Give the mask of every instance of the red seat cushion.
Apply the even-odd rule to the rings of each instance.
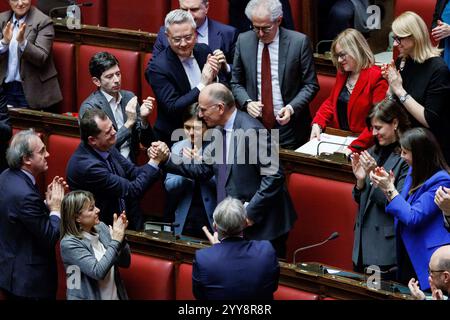
[[[138,95],[140,91],[140,86],[138,72],[140,71],[139,58],[139,52],[119,49],[85,45],[81,45],[79,49],[79,57],[77,87],[77,109],[79,110],[81,104],[96,88],[92,81],[89,71],[89,62],[92,56],[98,52],[106,51],[114,55],[118,60],[121,67],[122,79],[122,89],[129,90]]]
[[[178,272],[176,278],[176,300],[195,300],[192,289],[192,265],[190,264],[183,263],[179,265]]]
[[[90,7],[81,7],[81,23],[83,24],[99,26],[106,26],[106,0],[92,0],[88,1],[94,4]]]
[[[141,68],[140,72],[141,78],[141,99],[145,99],[149,96],[156,98],[151,87],[148,83],[145,78],[145,71],[148,64],[152,56],[152,54],[150,53],[146,53],[141,56]],[[154,104],[154,106],[153,111],[148,120],[153,126],[156,121],[157,115],[157,103],[155,99]]]
[[[80,143],[80,139],[77,137],[72,137],[53,134],[48,137],[47,151],[51,154],[47,159],[48,165],[48,169],[46,173],[46,177],[45,181],[46,185],[50,184],[54,176],[66,177],[66,166],[71,156]]]
[[[174,300],[174,266],[172,261],[165,260],[149,256],[133,253],[131,257],[131,264],[129,268],[121,268],[120,271],[121,278],[126,288],[129,299],[140,300]]]
[[[107,26],[111,28],[119,28],[145,31],[155,33],[157,33],[159,29],[164,23],[165,16],[169,11],[169,1],[165,0],[126,0],[128,1],[120,0],[108,0],[107,13]]]
[[[357,206],[352,197],[353,184],[296,173],[292,173],[289,177],[288,189],[299,217],[289,235],[287,246],[289,260],[292,261],[293,253],[297,248],[317,243],[327,238],[332,232],[337,231],[341,235],[336,239],[318,247],[309,249],[298,253],[296,261],[318,261],[344,269],[351,270],[352,266],[353,229]]]
[[[304,291],[294,288],[282,285],[279,285],[277,290],[274,294],[274,300],[318,300],[319,296],[316,294]]]
[[[320,89],[316,96],[309,105],[311,117],[314,118],[315,115],[320,106],[330,95],[332,89],[336,80],[334,76],[330,76],[326,75],[318,74],[318,80],[320,88]]]
[[[59,42],[55,41],[53,44],[53,56],[55,65],[58,72],[58,79],[62,93],[64,99],[60,103],[58,109],[59,113],[70,112],[76,111],[74,94],[75,92],[75,46],[73,43],[63,42]]]
[[[406,11],[412,11],[416,13],[424,20],[430,30],[435,6],[437,1],[433,0],[396,0],[395,3],[394,13],[394,17],[398,16],[402,13]]]

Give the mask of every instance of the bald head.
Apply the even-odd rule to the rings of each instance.
[[[208,127],[224,126],[227,121],[235,109],[235,103],[234,98],[230,90],[222,84],[218,83],[214,83],[205,87],[201,92],[199,96],[199,117],[205,121]]]
[[[430,261],[430,265],[431,269],[444,270],[449,271],[450,273],[450,245],[446,245],[439,248],[435,251],[431,257]]]

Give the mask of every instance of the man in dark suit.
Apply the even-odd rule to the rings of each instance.
[[[187,11],[192,15],[196,24],[197,36],[197,42],[207,44],[221,62],[221,66],[227,73],[231,72],[231,66],[234,57],[235,45],[239,32],[233,27],[221,23],[207,17],[209,6],[209,0],[179,0],[180,9]],[[157,56],[162,51],[169,45],[165,32],[165,28],[163,25],[160,29],[152,51],[153,57]]]
[[[8,100],[8,104],[17,107],[29,107],[35,109],[44,109],[54,105],[62,100],[62,96],[57,77],[57,71],[54,64],[52,54],[52,48],[54,33],[53,23],[51,19],[31,4],[30,0],[24,1],[9,1],[11,10],[0,13],[0,27],[2,31],[0,45],[0,82],[3,86]]]
[[[247,12],[252,22],[254,30],[241,34],[238,39],[232,73],[231,87],[238,104],[254,118],[259,118],[268,129],[280,129],[280,144],[282,148],[294,149],[309,140],[311,121],[308,103],[313,99],[319,88],[314,66],[314,62],[310,40],[306,35],[279,27],[283,16],[282,8],[279,0],[253,0],[248,3]]]
[[[6,98],[3,92],[2,88],[0,88],[0,173],[7,168],[6,156],[6,152],[8,145],[8,143],[12,135],[12,130],[8,113]]]
[[[71,190],[86,190],[92,192],[96,200],[96,205],[100,210],[100,220],[106,224],[112,225],[114,213],[120,214],[125,211],[130,221],[130,228],[136,230],[142,228],[141,215],[139,205],[139,199],[148,188],[159,178],[158,159],[151,160],[139,168],[122,156],[114,146],[116,142],[116,132],[110,119],[102,110],[94,108],[86,111],[80,121],[80,128],[81,142],[69,161],[66,170],[67,180]]]
[[[248,31],[252,29],[252,24],[250,20],[246,17],[245,13],[245,9],[250,0],[228,0],[229,4],[229,19],[230,25],[238,29],[240,33]],[[282,6],[283,14],[283,18],[281,26],[287,29],[294,30],[295,28],[290,4],[288,0],[280,0]],[[299,13],[295,13],[298,15]]]
[[[207,85],[215,81],[219,70],[219,60],[212,53],[209,47],[204,44],[196,44],[196,25],[194,20],[188,12],[178,9],[170,12],[165,18],[166,34],[169,44],[158,56],[151,60],[146,71],[146,78],[155,93],[158,105],[157,119],[154,127],[154,131],[157,139],[171,145],[171,135],[174,129],[183,128],[182,115],[189,105],[197,101],[200,91]]]
[[[126,90],[121,90],[121,72],[118,60],[113,55],[108,52],[98,52],[90,59],[89,68],[93,83],[99,88],[91,94],[81,105],[79,113],[80,119],[88,109],[95,108],[103,110],[108,116],[112,122],[117,135],[116,147],[124,157],[135,163],[140,142],[147,148],[153,140],[153,132],[151,127],[147,120],[152,111],[154,98],[148,96],[140,107],[135,95],[131,92]]]
[[[55,244],[59,240],[60,208],[61,202],[64,195],[64,182],[57,176],[47,188],[45,204],[35,184],[37,177],[48,169],[46,159],[49,155],[44,144],[35,132],[31,129],[15,134],[7,153],[9,168],[0,175],[0,239],[0,288],[5,291],[8,299],[55,299],[57,286],[57,271],[55,253]]]
[[[193,262],[193,270],[192,275],[194,296],[200,300],[273,300],[273,293],[277,290],[280,268],[275,252],[269,241],[248,241],[243,238],[243,230],[247,225],[245,208],[238,199],[227,198],[216,207],[213,215],[215,232],[214,237],[209,233],[208,229],[204,230],[213,245],[208,248],[197,250]]]
[[[216,139],[205,148],[203,155],[203,162],[199,164],[184,164],[182,159],[174,154],[170,154],[170,159],[164,166],[168,172],[206,181],[215,175],[217,190],[217,202],[221,202],[227,195],[245,202],[249,227],[244,230],[244,235],[247,239],[258,240],[270,240],[276,251],[278,256],[284,258],[286,254],[286,242],[288,234],[296,219],[296,213],[286,188],[283,170],[279,164],[277,142],[264,128],[259,121],[236,109],[235,102],[231,91],[222,84],[216,84],[208,85],[199,95],[199,117],[204,119],[209,127],[219,127],[220,131],[216,129],[210,131]],[[153,143],[151,149],[151,156],[158,156],[167,147],[157,143]],[[218,137],[217,132],[222,133]]]

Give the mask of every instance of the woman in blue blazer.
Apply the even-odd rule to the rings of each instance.
[[[435,193],[439,186],[450,187],[450,177],[447,165],[436,139],[428,129],[422,128],[414,128],[406,132],[400,139],[402,151],[402,157],[410,167],[401,194],[397,191],[394,185],[394,176],[378,166],[370,175],[371,181],[382,190],[389,202],[386,208],[386,212],[394,217],[397,237],[397,242],[399,273],[399,281],[406,284],[412,278],[418,279],[423,290],[429,289],[428,276],[428,264],[433,252],[442,246],[450,243],[450,235],[446,230],[442,222],[442,212],[434,202]]]
[[[112,227],[99,221],[99,210],[95,205],[93,194],[87,191],[80,190],[71,192],[65,196],[61,204],[61,254],[67,274],[67,300],[128,300],[127,294],[124,286],[120,278],[118,267],[128,268],[131,262],[130,249],[128,245],[124,240],[125,230],[129,224],[124,212],[119,216],[114,214]]]
[[[211,232],[213,220],[212,217],[216,204],[216,184],[214,178],[204,182],[197,181],[192,179],[177,175],[168,173],[164,183],[172,203],[176,207],[175,212],[175,234],[178,235],[182,234],[188,236],[207,239],[201,227],[206,226]],[[203,143],[203,136],[207,128],[205,123],[198,118],[198,104],[191,104],[183,115],[184,130],[184,134],[187,138],[174,144],[171,149],[171,152],[177,155],[182,156],[184,160],[189,161],[198,160],[201,155]]]

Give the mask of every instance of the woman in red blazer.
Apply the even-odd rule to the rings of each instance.
[[[366,124],[366,117],[373,106],[385,98],[388,87],[388,83],[382,77],[380,68],[374,65],[374,56],[366,40],[358,30],[348,28],[338,35],[331,46],[332,60],[337,69],[336,81],[329,97],[322,103],[313,120],[310,139],[320,138],[320,134],[326,126],[354,132],[361,135],[348,147],[347,153],[362,151],[373,145],[373,137]]]

